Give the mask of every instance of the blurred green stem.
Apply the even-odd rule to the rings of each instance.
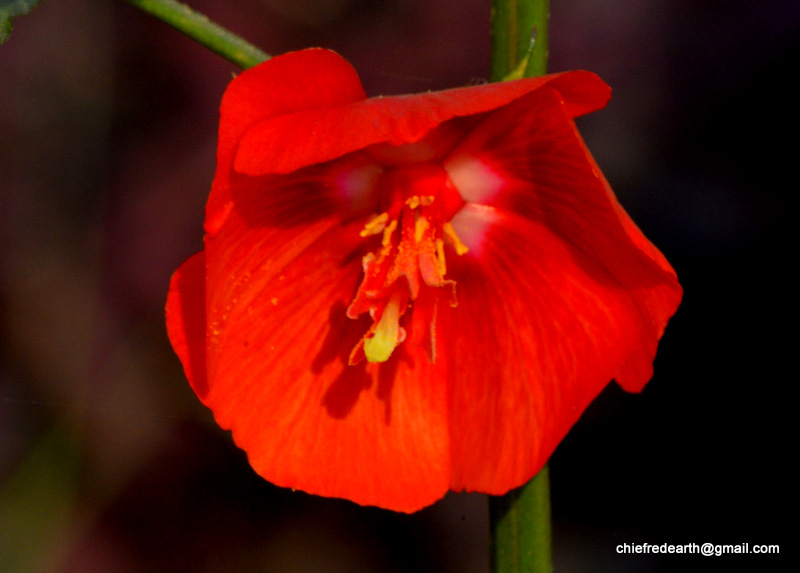
[[[125,0],[131,4],[172,26],[181,32],[244,70],[270,58],[270,56],[248,42],[209,20],[206,16],[194,11],[186,5],[174,0]]]
[[[493,573],[550,573],[552,569],[550,490],[548,467],[546,466],[526,484],[502,496],[490,497],[490,522],[491,565]],[[549,0],[492,0],[491,45],[491,81],[497,81],[542,75],[547,73]]]
[[[549,0],[492,0],[491,45],[491,81],[498,81],[520,77],[530,77],[543,75],[547,72],[548,40]]]

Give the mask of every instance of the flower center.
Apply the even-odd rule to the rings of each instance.
[[[423,163],[390,168],[384,172],[379,183],[380,196],[386,198],[385,210],[371,219],[360,233],[363,238],[380,235],[380,246],[362,259],[364,277],[347,311],[347,316],[354,319],[368,311],[374,323],[352,351],[349,362],[354,365],[365,358],[370,362],[384,362],[407,336],[406,328],[400,325],[401,318],[414,306],[412,340],[419,345],[430,345],[427,353],[432,362],[435,358],[435,319],[438,300],[443,291],[448,298],[450,306],[456,306],[455,282],[446,278],[445,243],[460,255],[467,253],[467,248],[458,237],[449,221],[465,204],[441,164]]]

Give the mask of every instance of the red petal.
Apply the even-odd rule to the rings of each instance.
[[[309,49],[285,54],[271,59],[242,73],[231,82],[223,97],[220,112],[221,116],[217,157],[217,171],[207,207],[205,228],[208,233],[213,233],[221,226],[231,206],[229,184],[230,169],[236,149],[244,132],[253,125],[270,117],[283,116],[297,111],[333,107],[346,103],[363,100],[365,96],[357,74],[350,64],[334,52],[322,49]]]
[[[499,494],[532,478],[589,403],[613,377],[628,390],[640,390],[649,379],[658,341],[683,294],[671,266],[630,220],[611,191],[574,128],[555,90],[542,90],[490,115],[452,155],[472,156],[501,177],[503,187],[487,199],[490,206],[468,205],[454,221],[458,233],[476,246],[465,256],[448,258],[451,275],[458,283],[459,306],[453,313],[441,312],[440,338],[458,337],[457,343],[442,345],[450,363],[459,364],[458,371],[449,373],[453,474],[453,487]]]
[[[651,361],[657,338],[652,325],[659,317],[651,315],[643,301],[652,290],[674,289],[675,282],[654,281],[661,274],[640,257],[626,277],[614,276],[613,271],[541,223],[496,210],[489,215],[495,221],[484,237],[482,257],[451,257],[450,272],[458,283],[459,307],[440,311],[439,338],[445,341],[439,348],[457,368],[448,372],[449,403],[453,473],[452,488],[500,494],[529,480],[541,467],[589,403],[631,359],[646,356]]]
[[[201,400],[205,397],[207,390],[205,343],[206,320],[205,305],[205,253],[201,252],[192,256],[180,266],[171,279],[166,306],[166,323],[168,335],[173,348],[183,364],[185,373],[190,384]]]
[[[610,89],[596,76],[588,72],[569,72],[541,77],[406,96],[379,97],[363,101],[343,102],[339,105],[324,107],[320,106],[283,114],[273,114],[263,121],[256,123],[242,136],[233,167],[238,171],[253,175],[290,172],[305,166],[330,160],[374,144],[385,142],[396,145],[418,141],[431,129],[452,118],[478,114],[498,108],[548,84],[559,91],[567,103],[568,112],[574,117],[604,107],[610,96]],[[308,51],[299,65],[308,65],[311,73],[317,68],[318,51]],[[293,73],[303,73],[300,66]]]
[[[299,175],[236,179],[234,207],[217,235],[207,238],[208,338],[209,391],[205,399],[222,428],[231,428],[235,442],[247,452],[254,470],[274,484],[402,511],[414,511],[442,497],[449,484],[446,389],[436,381],[443,375],[414,349],[398,350],[397,359],[387,364],[347,366],[349,353],[372,323],[367,315],[357,321],[346,318],[346,308],[360,281],[363,240],[358,234],[366,220],[343,222],[328,186],[306,181]]]
[[[568,243],[607,269],[619,284],[631,289],[647,318],[648,332],[643,338],[641,351],[632,351],[629,364],[621,365],[615,377],[627,390],[640,390],[652,375],[652,362],[658,340],[680,301],[682,292],[672,268],[663,256],[643,235],[620,205],[563,107],[559,94],[551,90],[542,90],[494,113],[476,129],[452,155],[474,157],[498,176],[502,182],[496,193],[486,198],[485,203],[543,224]]]

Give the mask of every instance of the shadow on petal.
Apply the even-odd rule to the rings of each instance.
[[[378,381],[376,392],[377,397],[385,403],[385,422],[387,425],[391,423],[392,411],[392,404],[391,397],[395,382],[398,376],[399,368],[401,363],[407,365],[406,370],[411,371],[414,369],[414,361],[407,351],[407,347],[404,342],[395,351],[394,355],[387,362],[379,364],[371,365],[377,369],[376,373]]]
[[[338,301],[330,308],[328,320],[330,326],[327,335],[311,365],[312,373],[319,375],[330,363],[337,362],[342,369],[326,391],[323,397],[323,405],[331,416],[337,419],[345,419],[358,400],[361,392],[371,387],[372,381],[363,364],[352,366],[347,365],[350,351],[369,327],[369,321],[364,318],[355,321],[346,317],[346,307],[343,302]]]
[[[368,390],[372,384],[371,378],[362,364],[355,366],[345,366],[341,373],[333,382],[323,396],[323,405],[330,416],[337,419],[345,419],[355,406],[362,391]]]
[[[375,397],[385,404],[384,422],[388,425],[392,422],[391,396],[400,365],[404,364],[409,371],[414,370],[414,361],[403,345],[397,348],[394,355],[384,363],[372,363],[364,362],[351,366],[347,365],[350,352],[370,326],[366,315],[355,321],[346,317],[344,304],[340,301],[331,307],[328,320],[330,327],[320,350],[312,362],[311,369],[315,374],[320,375],[328,365],[335,362],[342,365],[342,370],[330,385],[324,394],[322,404],[332,417],[338,419],[345,419],[355,406],[362,392],[374,387]]]

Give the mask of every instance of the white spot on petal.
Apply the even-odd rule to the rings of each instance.
[[[489,203],[505,185],[505,180],[488,165],[475,157],[465,154],[461,154],[447,160],[444,166],[452,182],[465,201],[475,203]]]
[[[467,203],[451,220],[450,222],[454,230],[463,243],[469,250],[469,254],[477,256],[481,256],[483,249],[483,245],[486,234],[491,227],[499,222],[500,217],[493,207],[481,205],[477,205],[473,203]]]

